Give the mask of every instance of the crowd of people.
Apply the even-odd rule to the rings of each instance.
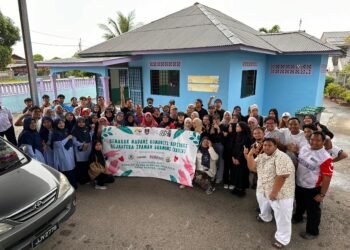
[[[245,197],[247,188],[256,189],[256,195],[259,208],[259,213],[256,218],[258,222],[266,223],[275,218],[277,229],[273,246],[281,249],[291,241],[291,224],[302,222],[306,211],[306,231],[300,235],[305,239],[313,239],[318,236],[321,214],[321,205],[327,194],[333,171],[333,163],[346,158],[348,154],[332,143],[333,134],[327,127],[319,123],[313,115],[306,115],[302,121],[285,111],[280,117],[277,109],[272,108],[265,117],[260,112],[258,105],[254,104],[250,106],[247,115],[243,115],[240,106],[235,106],[232,111],[225,111],[219,98],[212,97],[205,103],[200,99],[196,99],[193,104],[188,104],[186,110],[179,111],[174,100],[164,105],[155,106],[152,96],[148,98],[145,108],[138,104],[134,105],[133,100],[121,94],[121,104],[120,109],[111,103],[107,105],[103,96],[99,96],[95,105],[90,97],[70,98],[71,105],[65,104],[65,96],[61,94],[51,103],[48,95],[42,96],[42,106],[33,106],[31,98],[24,99],[25,107],[22,115],[14,122],[14,126],[24,126],[17,143],[14,131],[12,113],[4,107],[0,107],[0,135],[22,148],[32,157],[64,173],[75,188],[82,184],[94,181],[96,189],[106,189],[105,184],[113,182],[113,178],[106,168],[106,158],[102,152],[101,130],[106,126],[154,127],[195,131],[201,138],[196,159],[196,170],[192,181],[211,195],[219,184],[239,198]]]

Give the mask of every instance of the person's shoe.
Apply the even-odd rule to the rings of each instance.
[[[312,235],[306,232],[303,232],[299,234],[303,239],[309,240],[313,240],[317,238],[317,235]]]
[[[187,186],[183,185],[180,185],[179,188],[181,189],[183,189]]]
[[[229,185],[229,190],[233,190],[234,188],[234,186],[233,185]]]
[[[105,190],[108,188],[105,186],[95,185],[95,189],[98,190]]]
[[[228,189],[229,187],[229,185],[225,184],[224,185],[224,189]]]
[[[215,188],[211,187],[209,187],[206,191],[207,196],[208,195],[212,194],[215,190]]]

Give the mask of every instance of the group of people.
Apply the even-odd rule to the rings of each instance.
[[[170,100],[168,104],[155,106],[153,98],[149,97],[145,108],[138,104],[134,105],[131,98],[126,99],[122,93],[120,110],[112,104],[106,105],[103,96],[98,96],[96,104],[92,103],[91,98],[79,97],[79,104],[76,97],[71,98],[71,105],[65,104],[65,96],[59,95],[51,104],[47,94],[42,97],[43,103],[41,107],[33,106],[30,99],[25,100],[26,107],[20,117],[15,122],[15,126],[24,126],[18,140],[18,146],[23,147],[30,156],[51,166],[65,174],[73,186],[77,188],[77,183],[95,182],[96,189],[106,189],[105,184],[115,180],[107,170],[94,175],[89,172],[91,165],[106,166],[106,158],[102,153],[101,130],[105,126],[156,127],[168,129],[188,130],[197,132],[201,138],[196,158],[196,171],[193,177],[193,182],[205,190],[207,194],[213,193],[217,185],[222,184],[224,189],[228,190],[237,197],[244,197],[248,188],[255,188],[259,210],[256,220],[265,224],[275,218],[277,228],[273,246],[281,249],[291,241],[291,224],[302,222],[305,211],[307,216],[306,231],[300,235],[305,239],[312,239],[318,236],[321,213],[321,204],[327,194],[333,171],[333,163],[346,158],[347,154],[332,142],[333,134],[327,127],[319,123],[313,115],[306,115],[302,121],[285,111],[281,117],[273,107],[265,117],[260,114],[258,105],[254,104],[250,106],[247,115],[242,114],[240,106],[235,106],[231,112],[223,110],[221,98],[210,97],[205,106],[201,99],[196,99],[193,104],[188,104],[186,111],[179,111],[174,100]],[[0,117],[9,120],[0,127],[0,136],[6,136],[13,144],[17,144],[16,138],[12,135],[12,115],[6,108],[0,107]],[[294,200],[296,205],[294,210]]]

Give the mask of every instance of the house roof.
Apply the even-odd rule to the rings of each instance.
[[[88,58],[70,58],[58,59],[50,60],[46,61],[36,62],[37,66],[41,67],[45,66],[46,67],[59,67],[80,66],[107,66],[117,64],[124,63],[137,59],[137,57],[90,57]]]
[[[336,46],[345,46],[347,45],[346,40],[346,38],[350,36],[350,31],[339,31],[335,32],[324,32],[322,35],[321,40],[329,43]]]
[[[295,32],[276,33],[260,34],[259,36],[277,49],[282,53],[286,54],[309,53],[309,54],[316,53],[331,53],[335,51],[340,51],[340,48],[326,42],[323,42],[319,39],[310,35],[303,31],[297,31]]]
[[[313,37],[305,33],[299,35],[295,33],[283,33],[278,36],[263,35],[258,31],[223,13],[199,3],[195,3],[194,5],[169,15],[109,40],[96,45],[80,52],[80,56],[87,57],[116,56],[184,52],[189,51],[234,50],[249,50],[258,52],[275,54],[295,52],[314,53],[339,53],[340,49],[323,43],[318,39]]]

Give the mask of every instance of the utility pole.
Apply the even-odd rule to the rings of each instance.
[[[301,31],[302,19],[300,17],[299,26],[299,31]]]
[[[82,50],[82,48],[81,37],[79,40],[79,46],[78,44],[79,48],[79,52],[83,51]]]
[[[30,31],[29,26],[27,9],[26,0],[18,0],[19,11],[20,15],[22,33],[25,52],[26,63],[27,65],[30,88],[31,97],[34,105],[39,105],[39,101],[37,87],[36,79],[35,70],[33,59],[32,45],[31,42]]]

